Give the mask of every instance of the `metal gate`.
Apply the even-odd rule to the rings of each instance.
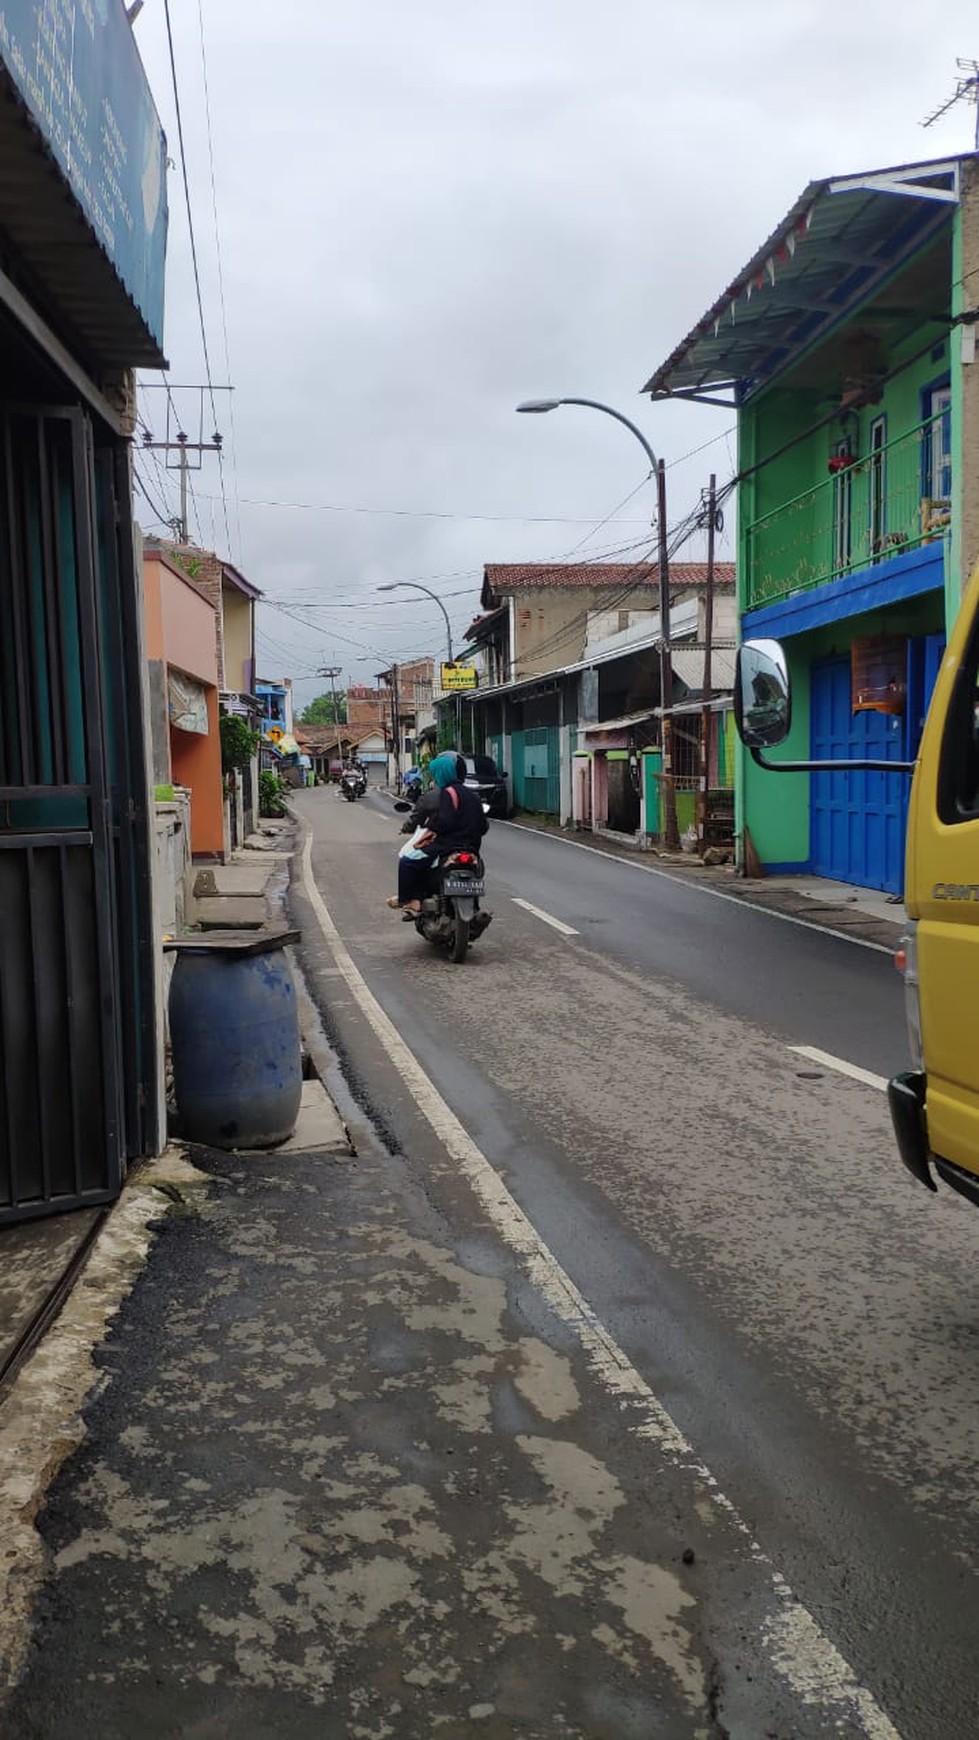
[[[829,773],[811,776],[811,867],[817,874],[894,893],[903,893],[906,836],[910,781],[905,774]],[[943,634],[910,637],[907,652],[907,703],[903,716],[852,711],[850,659],[833,659],[814,664],[811,673],[811,752],[813,760],[862,758],[912,760],[916,754],[924,718],[938,672],[945,643]]]
[[[146,868],[135,845],[134,808],[141,730],[132,726],[137,697],[126,693],[126,656],[132,671],[133,568],[120,442],[113,438],[98,448],[91,421],[81,410],[0,406],[0,1223],[112,1199],[119,1191],[126,1153],[141,1151],[145,1044],[154,1017],[145,1002]]]
[[[905,776],[866,772],[813,774],[811,784],[811,863],[817,875],[897,893],[903,889],[905,835],[909,781]],[[904,759],[904,719],[875,712],[851,713],[851,672],[849,659],[833,659],[811,667],[811,751],[813,759]]]
[[[560,807],[559,733],[557,727],[543,726],[512,733],[513,789],[516,807],[533,812],[558,815]]]

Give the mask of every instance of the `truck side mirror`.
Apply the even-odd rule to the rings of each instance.
[[[788,735],[791,724],[791,687],[786,658],[782,646],[774,639],[747,640],[738,648],[734,692],[735,723],[742,741],[750,749],[758,749],[780,744]]]

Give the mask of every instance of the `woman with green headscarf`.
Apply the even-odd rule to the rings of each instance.
[[[481,841],[487,830],[487,821],[480,798],[460,779],[458,759],[454,751],[434,757],[428,769],[440,794],[426,831],[414,844],[411,856],[401,855],[398,859],[398,894],[388,899],[388,906],[412,915],[420,911],[422,899],[430,890],[432,865],[437,860],[459,851],[479,852]]]

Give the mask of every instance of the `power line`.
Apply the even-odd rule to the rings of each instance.
[[[568,554],[573,555],[617,515],[620,511],[651,479],[653,472],[647,472],[644,476],[612,510],[601,520],[597,524],[592,531],[586,534],[572,547]]]
[[[198,0],[198,11],[204,102],[209,161],[215,245],[226,376],[230,382],[231,377],[222,258],[216,188],[213,136],[207,67],[202,0]],[[238,500],[234,401],[233,394],[229,402],[232,437],[232,467],[235,487],[236,521],[239,560],[241,560],[241,530]],[[219,451],[218,460],[226,535],[230,552],[231,540],[223,465],[223,454]]]
[[[195,233],[189,185],[181,108],[176,68],[169,0],[164,0],[164,7],[180,157],[192,262],[206,376],[211,400],[212,418],[217,422],[205,321]]]
[[[203,304],[202,290],[184,137],[182,111],[177,74],[169,0],[164,0],[164,8],[182,179],[186,209],[191,256],[207,386],[215,431],[217,424],[216,404]],[[216,437],[214,445],[218,453],[221,488],[227,542],[230,553],[231,540],[220,438]],[[165,381],[168,401],[179,431],[180,425],[169,383]],[[220,252],[218,243],[219,277],[223,310],[223,280],[220,275]],[[209,146],[211,141],[210,115],[207,119]],[[205,62],[205,106],[207,106],[206,67]],[[212,152],[211,164],[212,190],[214,185]],[[186,535],[186,516],[184,512],[184,535]],[[203,54],[203,24],[201,20]]]
[[[329,612],[343,612],[357,610],[391,611],[390,602],[345,595],[337,597],[323,598],[317,595],[295,596],[276,601],[297,608]],[[648,538],[644,537],[623,544],[611,546],[580,559],[574,566],[581,567],[599,566],[609,561],[627,556],[647,545]],[[426,576],[430,580],[454,577],[464,577],[473,581],[481,578],[481,567],[457,571],[450,575]],[[442,600],[471,596],[471,586],[454,591],[441,593]],[[561,565],[563,558],[554,557],[529,565],[552,566]],[[423,607],[423,599],[400,600],[403,605]]]
[[[499,523],[560,524],[596,526],[595,518],[549,515],[466,513],[448,510],[420,510],[331,503],[323,503],[240,497],[242,505],[298,511],[363,515],[375,517],[392,517]],[[623,524],[642,525],[648,523],[642,520],[624,520]]]
[[[134,457],[133,473],[134,481],[144,498],[157,515],[159,523],[172,528],[172,517],[168,515],[165,502],[161,508],[160,502],[154,499],[145,481],[136,466]]]

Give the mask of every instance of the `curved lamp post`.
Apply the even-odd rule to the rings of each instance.
[[[668,849],[677,849],[679,842],[671,749],[672,727],[670,713],[673,702],[672,669],[670,654],[669,558],[667,543],[665,472],[663,461],[657,459],[649,442],[639,427],[621,412],[606,403],[583,397],[535,398],[523,401],[515,407],[519,413],[543,414],[567,405],[591,408],[608,415],[627,428],[641,445],[657,484],[658,556],[659,582],[661,719],[664,795],[664,839]]]
[[[408,588],[420,591],[433,600],[438,606],[442,613],[445,623],[447,639],[447,662],[451,664],[453,660],[451,628],[447,610],[438,595],[423,585],[413,582],[393,582],[380,585],[376,590],[385,592],[400,588]]]
[[[441,611],[445,622],[447,651],[447,661],[450,665],[454,662],[453,655],[451,627],[448,613],[444,604],[435,592],[420,583],[412,582],[393,582],[380,585],[377,590],[385,592],[400,588],[407,588],[420,591],[435,602]],[[457,694],[455,701],[456,734],[461,743],[461,697]]]

